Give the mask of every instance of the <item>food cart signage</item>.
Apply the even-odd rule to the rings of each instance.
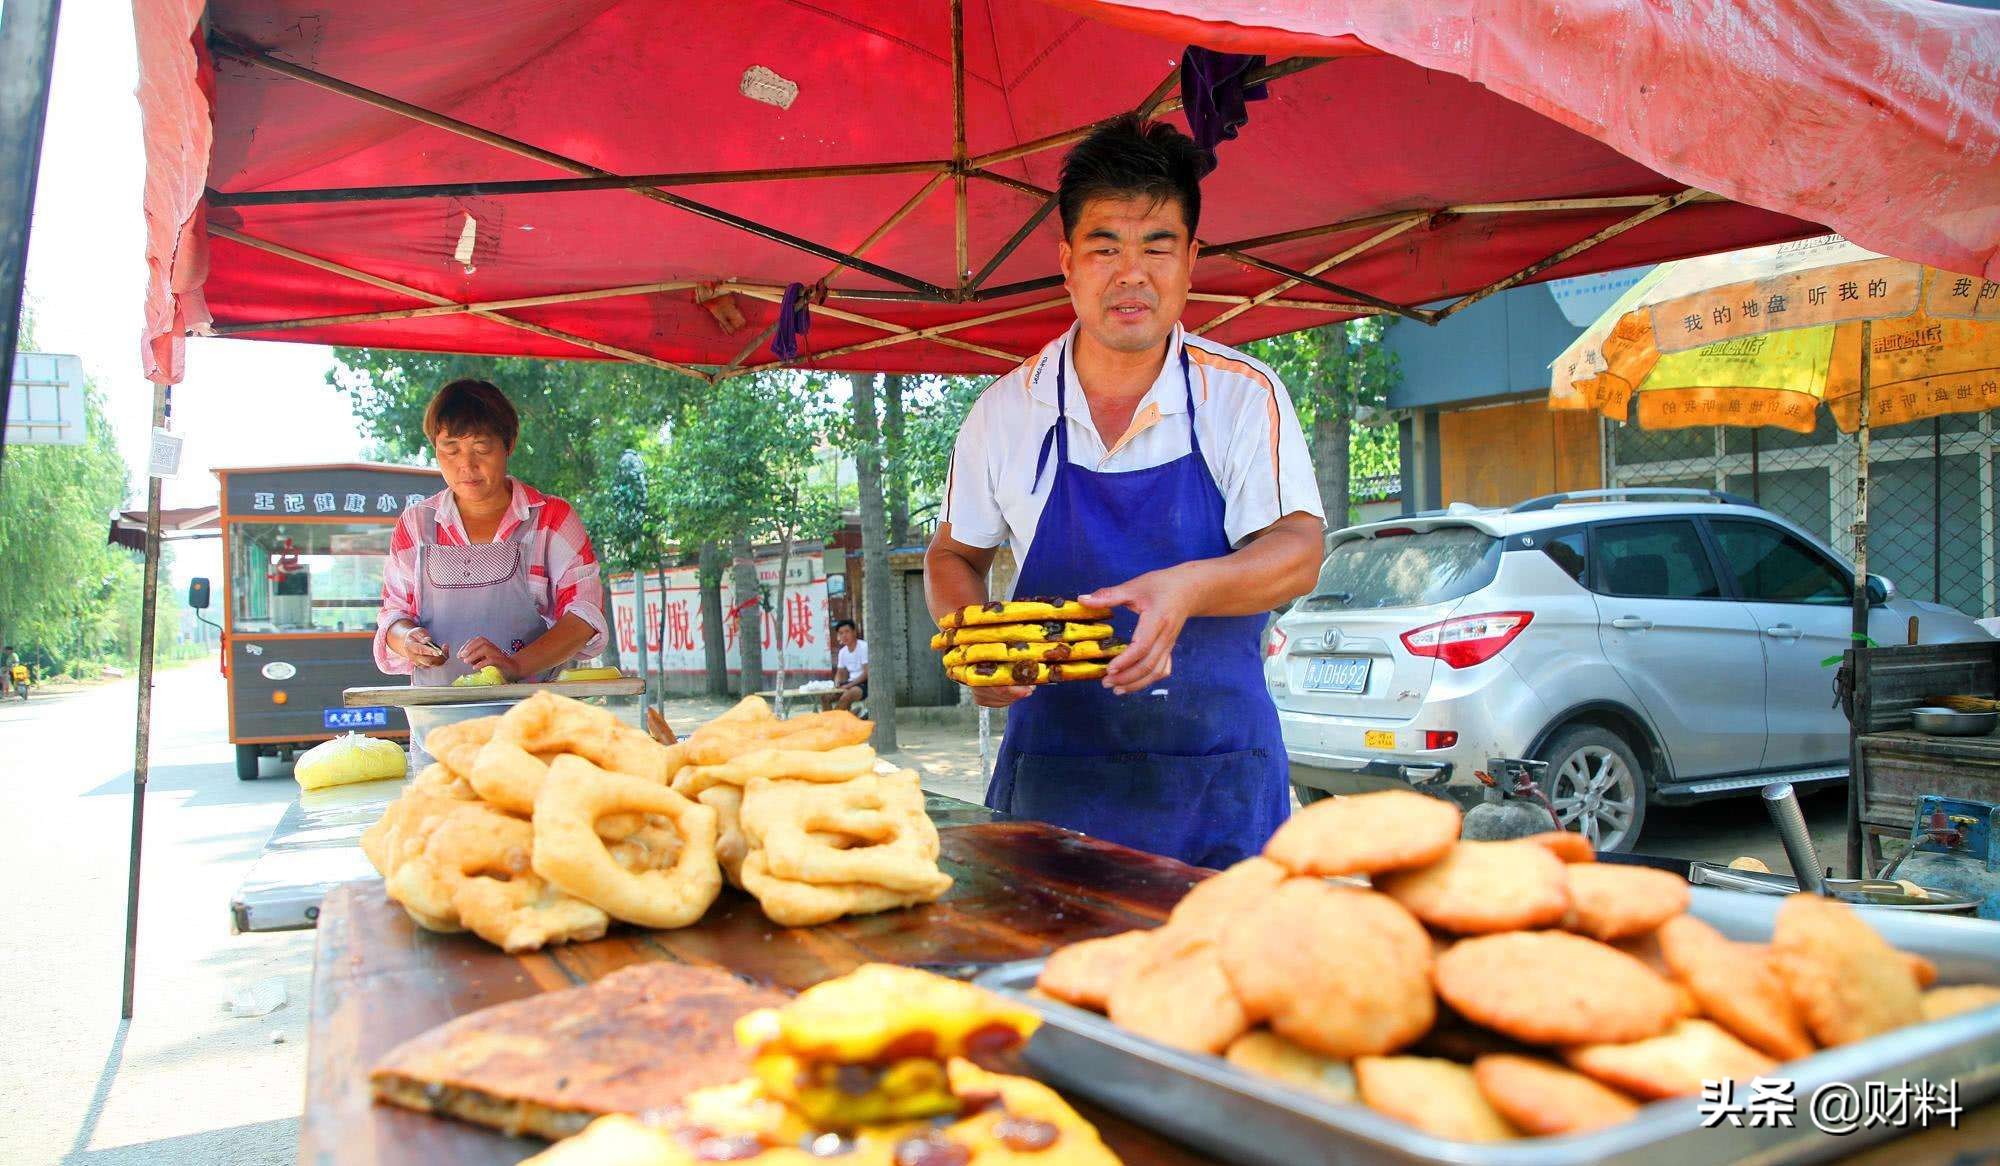
[[[404,510],[425,500],[442,488],[441,478],[352,469],[328,469],[283,473],[231,474],[228,479],[228,512],[233,516],[311,517],[377,520],[398,518]]]
[[[379,728],[386,728],[388,724],[388,708],[382,706],[347,708],[327,708],[323,710],[323,720],[325,729],[332,731]]]

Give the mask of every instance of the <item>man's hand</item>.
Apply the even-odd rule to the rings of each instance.
[[[411,626],[404,631],[398,642],[392,645],[399,654],[417,667],[434,667],[444,663],[447,657],[445,649],[434,641],[427,629],[420,626]]]
[[[457,655],[461,662],[475,669],[491,666],[496,668],[510,683],[517,680],[521,671],[512,655],[504,651],[485,637],[477,636],[462,646]]]
[[[1106,588],[1078,597],[1080,602],[1098,607],[1126,606],[1138,613],[1139,619],[1129,648],[1110,663],[1103,684],[1121,696],[1141,691],[1172,675],[1172,651],[1188,618],[1198,610],[1203,584],[1192,563],[1143,574],[1121,585]]]
[[[1036,689],[1032,686],[972,686],[970,690],[976,704],[989,708],[1003,709],[1033,694]]]

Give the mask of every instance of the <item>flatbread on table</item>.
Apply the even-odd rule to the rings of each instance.
[[[576,1134],[597,1117],[613,1113],[638,1114],[672,1106],[693,1090],[730,1083],[750,1075],[751,1059],[735,1038],[735,1021],[749,1012],[786,1003],[784,993],[750,985],[721,970],[658,962],[624,968],[584,987],[543,993],[470,1013],[413,1038],[388,1053],[370,1074],[377,1101],[552,1140]]]

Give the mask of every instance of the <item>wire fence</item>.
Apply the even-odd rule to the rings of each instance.
[[[1890,580],[1903,595],[1944,604],[1977,618],[1996,613],[1996,544],[2000,536],[1995,494],[2000,438],[1992,413],[1954,415],[1870,432],[1869,570]],[[1852,558],[1857,439],[1840,433],[1824,411],[1810,435],[1769,428],[1723,427],[1652,431],[1607,422],[1605,479],[1614,486],[1666,485],[1718,489],[1744,496],[1796,523]]]

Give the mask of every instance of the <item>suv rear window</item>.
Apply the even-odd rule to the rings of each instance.
[[[1492,581],[1501,551],[1501,541],[1475,528],[1455,526],[1341,541],[1327,556],[1314,591],[1300,604],[1301,610],[1313,611],[1429,605],[1463,597]]]

